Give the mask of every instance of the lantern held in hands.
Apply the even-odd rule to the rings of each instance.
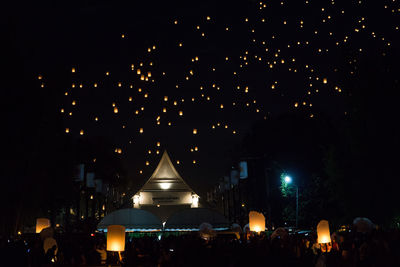
[[[321,244],[330,243],[331,241],[330,233],[329,228],[329,224],[327,220],[321,220],[318,224],[317,226],[318,242],[319,243]]]
[[[107,228],[107,251],[117,251],[117,252],[126,250],[125,249],[125,227],[120,225],[109,225]]]
[[[253,231],[258,233],[262,231],[265,231],[265,218],[263,214],[255,211],[250,211],[249,216],[249,225],[250,231]]]

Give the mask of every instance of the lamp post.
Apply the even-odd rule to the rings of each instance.
[[[298,187],[296,184],[292,184],[295,186],[296,190],[296,224],[295,222],[296,228],[298,228],[298,190],[299,192]],[[286,175],[284,178],[284,182],[287,184],[291,184],[292,182],[292,178],[290,176]]]

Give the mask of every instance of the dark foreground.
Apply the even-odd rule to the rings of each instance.
[[[50,248],[45,254],[42,242],[38,236],[20,237],[13,239],[2,238],[0,246],[2,266],[104,266],[118,264],[124,266],[282,266],[316,266],[371,267],[400,266],[400,234],[398,230],[388,232],[375,231],[370,233],[354,233],[348,232],[340,233],[334,237],[330,245],[321,247],[315,242],[316,238],[315,234],[296,234],[277,237],[272,239],[264,234],[257,236],[243,236],[239,239],[234,238],[234,235],[218,235],[210,240],[206,240],[195,234],[163,237],[159,240],[157,236],[150,237],[132,238],[127,237],[125,252],[121,253],[122,264],[117,253],[105,251],[105,237],[101,235],[92,236],[88,235],[69,235],[55,236],[59,247],[55,257],[51,256],[53,252]]]

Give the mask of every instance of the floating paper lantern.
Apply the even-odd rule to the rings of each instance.
[[[193,133],[194,135],[197,134],[197,129],[193,129]]]
[[[324,244],[325,243],[330,243],[331,241],[330,233],[329,228],[329,224],[327,220],[322,220],[318,223],[317,227],[318,241],[318,243]]]
[[[107,251],[114,251],[118,252],[126,250],[125,249],[125,227],[120,225],[111,225],[107,227]]]
[[[192,194],[192,201],[191,208],[198,208],[199,206],[199,196],[196,194]]]
[[[50,221],[49,219],[45,218],[38,218],[36,222],[36,233],[40,233],[42,230],[51,226]]]
[[[255,211],[250,211],[249,216],[249,223],[250,231],[253,231],[258,233],[265,230],[265,218],[263,214]]]

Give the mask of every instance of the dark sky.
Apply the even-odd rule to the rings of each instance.
[[[53,118],[61,118],[62,126],[54,122],[60,132],[80,138],[80,131],[84,130],[84,136],[104,136],[123,152],[115,155],[129,162],[129,175],[140,183],[146,179],[154,169],[164,149],[168,150],[174,162],[179,161],[178,169],[192,187],[204,189],[224,175],[230,160],[228,152],[239,144],[254,122],[296,110],[305,110],[311,119],[323,114],[341,117],[347,110],[345,103],[352,88],[346,88],[347,81],[358,72],[360,58],[371,57],[379,61],[386,59],[398,44],[398,3],[390,1],[287,1],[158,1],[129,1],[121,3],[114,1],[39,1],[15,4],[3,10],[2,24],[6,26],[6,58],[10,60],[7,69],[11,72],[4,94],[9,97],[7,118],[11,123],[10,134],[27,134],[25,122],[35,128],[35,120],[40,121],[34,114],[37,107],[33,100],[47,107],[45,113],[58,114]],[[141,80],[141,75],[148,76],[148,81]],[[114,113],[113,103],[118,109],[118,113]]]

